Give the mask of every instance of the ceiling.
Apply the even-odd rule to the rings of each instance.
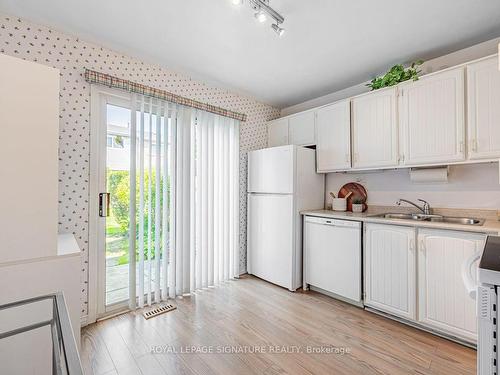
[[[0,0],[0,11],[38,22],[102,45],[188,74],[197,79],[223,86],[281,108],[292,105],[366,81],[396,63],[422,58],[427,59],[451,52],[500,35],[500,3],[496,0],[421,0],[417,2],[406,0],[315,0],[301,1],[271,0],[271,5],[285,17],[285,34],[281,39],[271,30],[269,22],[258,24],[249,5],[235,6],[228,0]]]

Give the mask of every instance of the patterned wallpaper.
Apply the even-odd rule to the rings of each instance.
[[[6,54],[48,65],[61,71],[59,157],[59,231],[74,233],[83,252],[81,275],[82,287],[82,316],[87,315],[89,191],[89,160],[90,88],[83,78],[84,68],[96,70],[140,83],[167,90],[177,94],[239,112],[245,113],[249,116],[247,122],[242,123],[240,131],[240,215],[240,271],[246,272],[246,197],[247,151],[265,147],[267,135],[266,121],[279,117],[279,110],[250,98],[242,96],[221,88],[216,88],[156,65],[149,64],[142,61],[56,31],[18,18],[0,14],[0,53]]]

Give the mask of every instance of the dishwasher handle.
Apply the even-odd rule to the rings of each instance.
[[[360,228],[361,226],[361,222],[356,221],[344,220],[322,217],[306,216],[305,221],[307,223],[324,225],[341,227],[356,228]]]

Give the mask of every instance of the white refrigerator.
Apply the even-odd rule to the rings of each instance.
[[[324,205],[324,174],[316,174],[316,154],[315,150],[293,145],[288,145],[249,152],[248,157],[248,209],[247,232],[247,265],[248,273],[293,291],[300,287],[302,283],[302,223],[300,211],[308,209],[322,209]]]

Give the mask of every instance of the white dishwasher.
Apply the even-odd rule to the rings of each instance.
[[[361,222],[342,220],[320,217],[304,216],[304,246],[303,283],[304,290],[312,289],[358,305],[362,305],[361,274],[362,267],[361,260]]]

